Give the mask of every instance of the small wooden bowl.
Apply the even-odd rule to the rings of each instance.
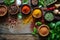
[[[41,16],[39,17],[34,17],[33,14],[31,15],[35,18],[39,18],[42,17],[43,12],[41,8],[40,8],[37,7],[33,9],[32,13],[33,13],[34,10],[37,9],[41,10]]]
[[[40,36],[41,35],[43,37],[47,36],[49,34],[49,30],[50,30],[48,26],[44,24],[42,25],[38,28],[38,32]],[[44,36],[40,31],[40,30],[42,27],[46,27],[48,30],[48,31]]]
[[[26,15],[30,13],[31,12],[31,7],[27,4],[23,4],[25,5],[22,5],[21,9],[21,13],[25,14]],[[22,12],[22,8],[25,6],[28,6],[30,9],[30,11],[27,13]]]
[[[53,12],[50,11],[46,11],[44,15],[44,19],[45,19],[45,21],[47,21],[50,22],[53,21],[55,19],[55,15],[53,14]],[[48,17],[46,17],[46,14],[52,14],[52,16],[51,15],[49,15]],[[51,17],[51,20],[49,19],[49,16]],[[52,17],[53,16],[53,17]],[[48,18],[48,19],[47,18]],[[48,19],[49,19],[49,20]]]
[[[19,7],[15,5],[11,5],[10,7],[9,5],[8,12],[9,14],[13,15],[17,14],[19,10],[18,11]],[[11,7],[12,7],[15,6],[16,8],[15,13],[10,10],[12,10]]]
[[[34,0],[36,1],[32,0],[31,1],[31,5],[35,7],[36,6],[38,6],[39,1],[37,0],[38,1]],[[34,5],[33,5],[32,1],[36,2],[35,1],[38,3]]]
[[[0,16],[2,16],[6,15],[7,11],[7,7],[4,5],[0,5],[0,8],[4,8],[1,10],[5,12],[2,14],[0,14]]]

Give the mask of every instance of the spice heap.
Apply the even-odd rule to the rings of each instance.
[[[41,34],[45,35],[48,31],[49,30],[45,27],[44,27],[40,29]]]
[[[10,5],[8,12],[13,15],[18,13],[18,7],[14,5],[12,5],[11,7]]]
[[[45,19],[48,21],[53,21],[54,19],[54,15],[52,13],[48,12],[45,14]]]
[[[38,18],[40,18],[42,15],[42,11],[39,9],[34,9],[32,13],[33,17]]]
[[[22,10],[21,8],[22,13],[27,14],[29,14],[30,10],[31,10],[29,6],[27,5],[23,5]]]
[[[38,29],[39,34],[44,37],[45,35],[46,37],[49,33],[49,27],[46,25],[41,25]]]

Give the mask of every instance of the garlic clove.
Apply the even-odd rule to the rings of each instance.
[[[56,9],[52,12],[55,14],[56,14],[60,11],[57,9]]]
[[[59,8],[60,6],[60,4],[55,4],[56,8]]]
[[[57,13],[60,14],[60,12]]]

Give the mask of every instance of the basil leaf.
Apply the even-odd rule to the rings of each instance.
[[[35,26],[33,30],[35,31],[32,32],[37,33],[37,28]]]

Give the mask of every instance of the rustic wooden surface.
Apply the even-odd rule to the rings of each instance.
[[[9,32],[8,26],[4,21],[6,20],[3,19],[1,23],[0,21],[0,33],[2,33],[4,34],[2,34],[0,36],[0,40],[39,40],[39,39],[38,35],[37,37],[30,35],[19,35],[21,34],[17,35],[19,34],[16,35],[12,34],[14,35],[10,34],[11,35],[8,34],[6,35],[3,33],[11,33],[12,32]],[[28,32],[26,32],[28,30],[24,29],[26,31],[22,31],[19,33],[23,32],[21,33],[26,33],[24,32],[28,33],[31,33],[30,29]],[[60,3],[60,0],[57,1]],[[26,28],[26,27],[27,26],[23,27]],[[6,16],[5,18],[7,18]],[[44,38],[41,39],[42,40]],[[1,18],[0,17],[0,19],[1,19]],[[23,29],[22,28],[22,30],[23,30]],[[17,31],[17,33],[18,33],[18,32]],[[46,39],[44,39],[44,40],[45,40]]]
[[[31,35],[0,35],[0,40],[38,40],[38,37],[35,37]]]

